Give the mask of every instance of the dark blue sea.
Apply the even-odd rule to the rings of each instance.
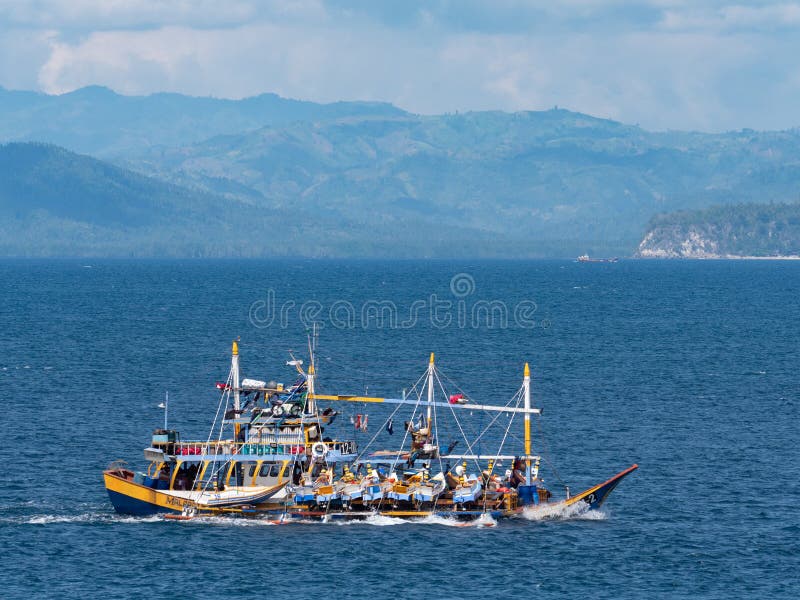
[[[799,413],[800,263],[747,261],[625,261],[615,264],[582,264],[566,261],[500,262],[328,262],[299,261],[141,262],[85,261],[0,261],[0,388],[3,398],[0,503],[0,597],[155,598],[520,598],[555,597],[796,598],[800,593],[800,459]],[[291,383],[288,351],[307,359],[307,328],[320,323],[317,351],[320,391],[398,396],[424,372],[431,351],[440,369],[474,399],[505,403],[520,387],[524,361],[532,364],[534,403],[545,410],[535,429],[535,449],[545,456],[541,472],[556,495],[563,494],[562,481],[578,492],[637,462],[641,466],[616,489],[601,512],[501,521],[494,527],[453,527],[446,521],[271,525],[259,520],[199,520],[182,523],[114,515],[103,487],[101,471],[120,457],[140,469],[152,429],[164,425],[160,403],[170,391],[169,422],[185,436],[206,437],[220,397],[213,384],[228,376],[231,340],[239,338],[244,376]],[[388,414],[379,407],[368,407],[371,430],[358,438],[364,444]],[[346,432],[352,407],[339,419]],[[489,437],[482,451],[491,451],[498,439]]]

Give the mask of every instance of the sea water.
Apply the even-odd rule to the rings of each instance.
[[[800,547],[798,417],[800,263],[747,261],[578,263],[567,261],[487,262],[225,261],[5,261],[0,263],[0,385],[3,400],[0,505],[0,597],[57,597],[416,598],[553,597],[797,597]],[[103,488],[101,471],[120,457],[140,469],[152,429],[163,426],[165,391],[169,391],[169,424],[187,437],[206,437],[220,397],[213,384],[228,376],[231,341],[239,338],[243,376],[292,383],[289,351],[307,361],[308,331],[317,322],[316,352],[320,391],[393,396],[411,394],[433,351],[447,392],[459,389],[475,402],[505,403],[519,390],[524,362],[532,364],[534,404],[545,411],[534,423],[534,449],[543,455],[542,474],[556,496],[585,489],[636,462],[641,468],[623,481],[600,512],[554,511],[465,527],[442,517],[408,521],[377,516],[362,523],[273,525],[264,521],[229,518],[179,522],[115,515]],[[365,444],[376,434],[383,445],[400,445],[403,417],[396,416],[394,436],[381,429],[393,406],[340,406],[339,434]],[[497,453],[508,423],[500,421],[476,450]],[[490,418],[462,410],[466,433],[483,430]],[[504,450],[519,448],[521,424],[512,422]],[[368,432],[354,432],[349,419],[368,413]],[[460,437],[443,428],[443,443]]]

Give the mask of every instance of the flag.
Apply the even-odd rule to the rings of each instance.
[[[388,435],[393,435],[393,420],[390,418],[387,424],[387,432],[390,434]]]

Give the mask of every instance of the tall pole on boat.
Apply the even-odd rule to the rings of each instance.
[[[427,400],[428,404],[427,409],[427,420],[426,424],[430,436],[432,419],[432,404],[434,400],[434,372],[435,368],[434,361],[434,354],[432,351],[430,358],[428,371],[427,394]]]
[[[530,371],[529,364],[525,362],[523,383],[524,403],[525,414],[524,415],[524,437],[526,469],[526,485],[530,486],[532,482],[531,447],[530,420],[531,397],[530,394]]]
[[[235,340],[232,344],[232,361],[231,365],[232,373],[232,380],[234,400],[234,409],[238,412],[240,408],[240,392],[239,390],[240,384],[239,355],[238,344]]]
[[[239,417],[240,403],[240,381],[239,358],[238,344],[237,341],[233,341],[232,346],[232,361],[231,366],[234,401],[234,414],[237,419]],[[234,426],[234,432],[235,440],[238,442],[241,424],[237,423]]]
[[[164,429],[167,430],[168,428],[168,411],[169,395],[168,391],[165,392],[164,415]]]
[[[316,412],[314,396],[315,391],[314,387],[315,379],[315,367],[314,367],[313,358],[308,370],[306,379],[307,385],[307,399],[306,413],[315,414]]]

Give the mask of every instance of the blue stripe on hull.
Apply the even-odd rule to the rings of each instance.
[[[132,498],[123,494],[109,490],[107,490],[111,502],[117,513],[139,516],[145,516],[172,511],[144,501]]]

